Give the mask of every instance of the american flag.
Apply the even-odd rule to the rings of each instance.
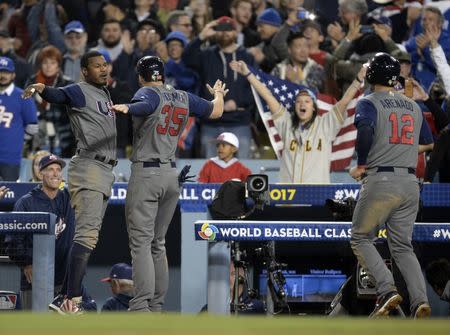
[[[341,129],[333,143],[331,161],[331,171],[338,171],[346,169],[350,164],[354,153],[357,131],[353,124],[357,98],[354,98],[347,107],[347,116]],[[307,87],[295,84],[289,81],[283,80],[260,71],[255,71],[254,69],[250,69],[261,82],[265,84],[276,98],[281,103],[289,110],[295,105],[295,98],[299,91]],[[259,113],[268,133],[273,148],[276,154],[278,159],[281,157],[283,149],[282,134],[279,133],[275,127],[270,110],[257,93],[252,86],[252,90]],[[333,97],[318,93],[317,96],[318,116],[330,111],[336,101]]]

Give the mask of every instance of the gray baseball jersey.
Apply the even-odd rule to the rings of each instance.
[[[419,106],[412,100],[403,95],[398,93],[379,92],[370,95],[365,98],[371,102],[377,111],[376,116],[376,126],[374,130],[373,142],[368,156],[367,163],[368,168],[382,166],[408,167],[415,168],[417,163],[419,136],[423,120],[422,113]]]
[[[111,159],[116,159],[116,141],[117,134],[115,120],[115,114],[111,109],[112,104],[110,95],[107,89],[103,87],[100,88],[84,82],[79,83],[60,88],[70,100],[68,104],[70,107],[69,117],[74,135],[77,141],[77,148],[86,150],[92,152],[98,153]]]
[[[138,95],[146,90],[152,90],[157,93],[159,100],[159,104],[153,113],[145,117],[139,117],[133,116],[133,153],[131,158],[132,162],[147,161],[158,159],[163,162],[171,161],[175,160],[175,152],[177,147],[178,139],[187,123],[189,114],[189,101],[187,93],[182,91],[178,91],[167,85],[148,88],[143,88],[137,92],[133,101],[143,99]]]

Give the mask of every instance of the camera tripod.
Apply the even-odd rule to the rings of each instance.
[[[287,266],[287,264],[277,262],[275,258],[275,241],[270,241],[265,243],[264,243],[262,247],[255,250],[262,258],[267,271],[267,293],[266,297],[267,315],[274,315],[280,312],[286,307],[289,309],[289,305],[287,303],[287,293],[285,289],[286,284],[286,280],[282,272]],[[276,308],[280,309],[276,312]]]

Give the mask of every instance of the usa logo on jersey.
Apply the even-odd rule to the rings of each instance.
[[[97,101],[97,108],[99,112],[106,116],[115,118],[115,114],[112,109],[112,102],[110,101]]]

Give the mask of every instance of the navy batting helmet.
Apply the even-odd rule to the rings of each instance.
[[[164,81],[164,63],[159,57],[155,56],[143,56],[138,62],[136,68],[137,73],[146,81],[149,82]]]
[[[396,83],[399,77],[400,73],[400,64],[398,60],[386,53],[377,53],[371,60],[368,67],[366,74],[366,78],[369,84],[376,84],[393,87]]]

